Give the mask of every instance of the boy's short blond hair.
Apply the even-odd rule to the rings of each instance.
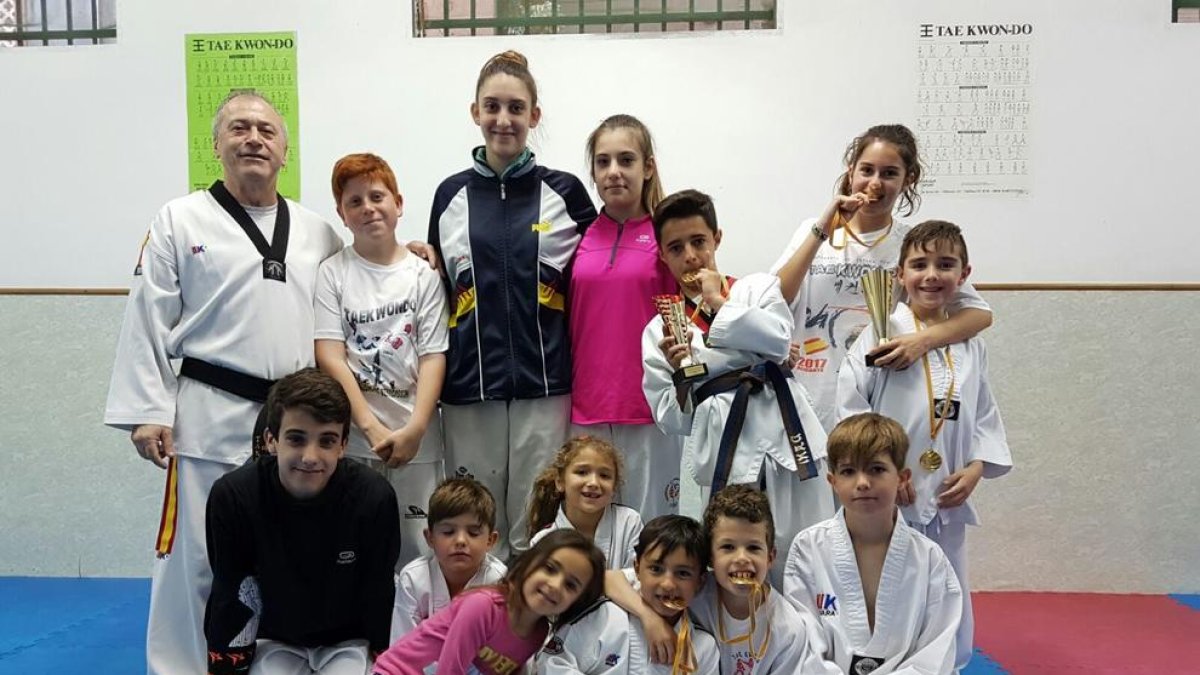
[[[864,467],[879,454],[885,454],[890,457],[897,470],[903,470],[909,446],[908,438],[903,428],[891,418],[875,413],[868,412],[854,415],[841,420],[829,435],[827,443],[827,459],[830,472],[836,472],[840,465],[848,464],[854,467]]]
[[[476,516],[480,525],[486,526],[491,530],[495,530],[496,502],[488,489],[476,480],[467,478],[452,478],[444,481],[435,489],[429,500],[427,517],[430,528],[439,522],[465,514],[470,514]]]
[[[952,222],[937,220],[927,220],[912,228],[905,236],[902,243],[898,266],[902,268],[912,250],[917,249],[928,252],[935,248],[940,243],[946,243],[955,249],[963,266],[967,266],[969,262],[967,244],[960,228]]]
[[[775,550],[775,523],[766,494],[748,485],[733,485],[724,488],[712,496],[704,512],[703,523],[705,536],[711,549],[713,530],[719,517],[742,519],[752,524],[766,523],[766,542],[769,549]]]

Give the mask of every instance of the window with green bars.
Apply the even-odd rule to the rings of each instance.
[[[1172,0],[1172,21],[1178,23],[1200,23],[1200,0]]]
[[[78,45],[112,43],[116,41],[116,0],[0,0],[0,47]]]
[[[621,33],[771,29],[776,27],[776,0],[414,0],[414,34],[418,37],[595,33]]]

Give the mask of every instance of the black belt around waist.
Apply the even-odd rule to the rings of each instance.
[[[726,420],[718,450],[713,482],[711,487],[713,494],[725,487],[732,469],[733,461],[745,418],[750,395],[769,385],[775,392],[781,418],[796,465],[796,472],[801,481],[817,476],[816,464],[790,390],[786,381],[792,374],[774,362],[763,362],[753,366],[737,370],[715,377],[694,390],[693,397],[694,406],[698,406],[707,398],[730,391],[735,391],[729,415]]]
[[[215,365],[199,359],[184,357],[179,375],[207,384],[221,390],[251,401],[265,403],[269,390],[275,381],[250,375],[221,366]]]

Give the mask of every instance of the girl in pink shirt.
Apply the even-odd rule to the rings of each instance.
[[[605,563],[603,555],[581,534],[573,530],[559,530],[551,533],[519,557],[500,584],[463,593],[449,606],[420,624],[377,658],[372,671],[377,675],[423,675],[426,667],[436,662],[438,675],[465,675],[470,672],[485,675],[516,675],[543,644],[552,619],[559,623],[569,621],[596,601],[602,594]]]
[[[587,154],[592,176],[603,205],[601,213],[587,229],[577,249],[572,266],[569,325],[572,348],[572,436],[591,435],[607,440],[622,450],[629,468],[629,479],[619,499],[641,513],[644,519],[678,512],[681,438],[664,434],[656,427],[642,390],[641,332],[656,312],[653,295],[678,293],[678,285],[659,257],[650,214],[664,195],[656,165],[652,136],[646,126],[633,116],[621,114],[609,117],[588,137]]]

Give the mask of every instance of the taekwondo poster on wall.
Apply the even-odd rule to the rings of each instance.
[[[284,118],[288,132],[287,163],[279,174],[278,189],[281,194],[294,200],[300,199],[300,143],[296,67],[296,34],[292,32],[255,33],[185,34],[185,55],[189,156],[189,185],[191,190],[205,189],[222,176],[221,166],[214,154],[212,130],[213,116],[219,104],[232,89],[250,88],[258,90],[269,99]]]
[[[1028,195],[1030,186],[1031,51],[1034,29],[1031,23],[945,25],[928,23],[919,25],[917,49],[918,63],[916,132],[927,170],[922,179],[922,194],[993,195]]]

